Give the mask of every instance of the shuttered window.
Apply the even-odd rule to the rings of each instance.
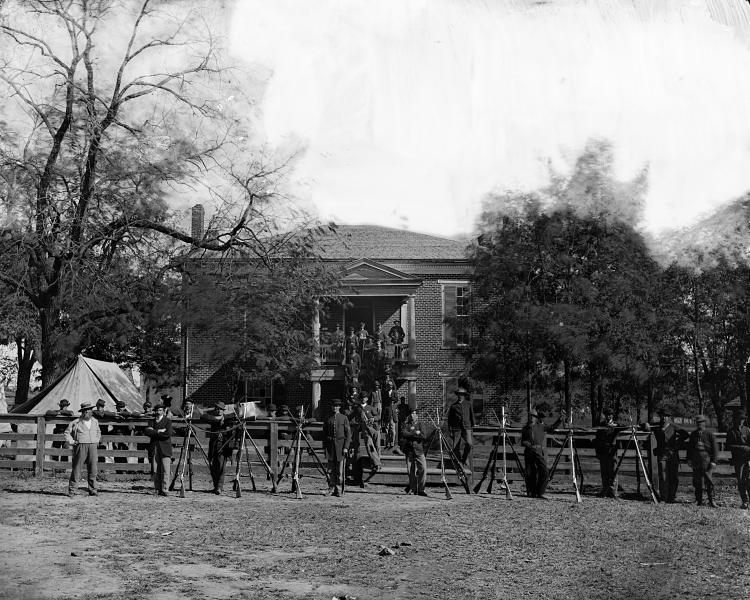
[[[452,347],[469,344],[469,332],[468,317],[470,313],[468,289],[468,282],[442,282],[443,310],[443,347]],[[445,320],[450,319],[450,323]]]

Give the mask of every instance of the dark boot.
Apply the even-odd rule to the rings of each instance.
[[[713,490],[708,490],[707,494],[708,496],[708,506],[716,509],[716,505],[714,501],[714,497]]]
[[[695,495],[696,503],[699,507],[703,505],[703,491],[698,489],[695,490]]]

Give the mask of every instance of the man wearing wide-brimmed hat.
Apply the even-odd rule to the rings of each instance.
[[[734,406],[733,411],[733,417],[732,424],[726,434],[726,446],[731,452],[731,461],[734,467],[737,480],[738,488],[742,503],[741,508],[748,509],[750,498],[750,428],[745,424],[746,414],[744,409],[740,406]]]
[[[73,464],[69,482],[68,493],[70,497],[75,495],[76,485],[80,478],[82,466],[85,462],[87,467],[88,485],[88,494],[96,497],[97,453],[97,446],[101,438],[101,433],[98,422],[92,415],[94,407],[90,402],[83,402],[80,407],[81,416],[70,423],[65,432],[66,440],[73,448]]]
[[[700,414],[695,417],[696,428],[690,435],[688,443],[688,459],[692,464],[696,503],[700,506],[703,502],[703,494],[704,486],[707,493],[709,507],[715,507],[714,496],[713,471],[716,465],[718,454],[718,446],[714,433],[706,430],[706,419],[705,415]]]
[[[202,420],[210,423],[208,456],[213,484],[213,493],[219,495],[223,493],[224,478],[226,462],[232,453],[232,445],[229,441],[231,433],[226,431],[227,421],[231,418],[225,414],[226,405],[220,401],[215,403],[212,410],[203,414]]]
[[[671,503],[675,502],[679,481],[679,448],[685,440],[685,432],[676,428],[673,422],[671,411],[663,406],[658,412],[660,419],[659,427],[653,431],[657,445],[652,452],[657,458],[659,489],[659,497],[662,502]]]
[[[526,467],[526,487],[528,496],[546,500],[545,492],[549,481],[549,470],[546,459],[546,436],[548,432],[557,428],[562,420],[562,415],[551,426],[544,423],[544,413],[538,412],[536,408],[531,408],[528,415],[528,421],[521,432],[521,444],[524,448],[524,459]]]
[[[453,444],[453,451],[465,467],[473,447],[473,430],[476,424],[476,421],[467,382],[460,380],[455,391],[456,401],[448,408],[447,418],[449,431]],[[463,442],[463,449],[462,454],[459,454],[459,447]]]

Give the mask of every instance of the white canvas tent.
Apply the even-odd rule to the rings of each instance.
[[[116,400],[123,400],[130,411],[138,412],[142,411],[141,398],[138,390],[117,364],[88,358],[79,355],[75,363],[62,374],[56,381],[22,404],[13,407],[12,413],[43,414],[47,411],[57,409],[60,401],[64,398],[70,402],[69,410],[77,414],[82,402],[88,401],[94,405],[99,398],[105,400],[105,410],[114,412],[116,408],[115,404]]]

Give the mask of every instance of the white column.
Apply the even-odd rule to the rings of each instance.
[[[407,302],[408,334],[408,363],[416,363],[417,359],[416,352],[416,337],[415,332],[416,328],[415,319],[415,295],[409,295]]]
[[[409,406],[413,408],[417,408],[417,382],[409,379],[408,384],[408,396],[407,401]]]
[[[312,381],[312,414],[317,417],[317,411],[320,403],[321,393],[321,383],[318,381]]]
[[[320,322],[319,301],[317,298],[314,302],[312,318],[312,331],[314,343],[315,360],[315,364],[319,366],[321,363],[320,331]]]

